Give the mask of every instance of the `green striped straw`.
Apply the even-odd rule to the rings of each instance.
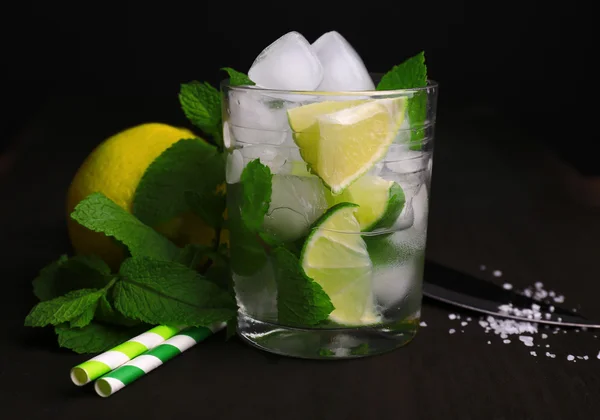
[[[192,347],[214,333],[224,328],[226,323],[214,325],[210,327],[192,327],[184,330],[155,348],[146,352],[120,367],[103,376],[95,382],[95,389],[98,395],[102,397],[108,397],[112,395],[141,377],[160,366],[164,363]]]
[[[154,348],[179,332],[181,328],[165,326],[161,325],[153,328],[148,331],[133,338],[117,346],[110,350],[95,357],[72,368],[70,373],[71,379],[75,385],[82,386],[94,380],[120,366],[143,353]]]

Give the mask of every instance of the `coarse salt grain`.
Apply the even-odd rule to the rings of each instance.
[[[550,348],[550,345],[548,344],[546,344],[546,348]]]
[[[493,276],[497,277],[501,277],[502,275],[502,271],[498,270],[494,270],[493,272]]]
[[[547,339],[548,337],[548,335],[544,333],[541,334],[542,339]]]
[[[468,322],[464,321],[462,321],[461,324],[461,326],[464,326],[468,325]]]
[[[485,271],[486,269],[486,265],[482,265],[484,264],[480,265],[480,269],[481,271]]]
[[[588,360],[590,358],[586,355],[582,358],[584,358],[584,360]]]
[[[450,320],[455,320],[456,318],[456,314],[449,314],[448,317]]]
[[[546,352],[546,356],[551,358],[555,358],[556,356],[556,355],[549,352]]]
[[[535,286],[536,289],[542,289],[543,287],[543,283],[541,282],[535,282],[534,286]]]
[[[537,353],[534,351],[530,351],[530,355],[535,356],[537,356]]]
[[[491,341],[487,341],[487,344],[491,344]]]
[[[577,356],[576,355],[577,359],[583,360],[584,358],[581,356]]]
[[[455,329],[450,329],[449,332],[449,334],[454,334],[456,332]]]
[[[597,356],[597,359],[600,359],[600,351]]]
[[[563,303],[565,299],[566,298],[562,295],[554,297],[554,302],[559,303]]]
[[[512,284],[508,283],[504,283],[503,286],[504,289],[508,290],[512,290],[513,287]]]
[[[533,342],[533,337],[529,336],[519,336],[519,340],[523,342],[525,346],[526,346],[530,347],[534,345]]]
[[[422,327],[427,327],[427,323],[425,321],[421,321],[419,325]]]
[[[468,317],[466,318],[467,322],[471,322],[472,320],[472,318],[470,317]]]
[[[507,344],[511,343],[511,340],[507,339],[506,339],[502,341],[504,342],[503,343]]]
[[[572,355],[568,355],[567,358],[567,360],[572,361],[576,358]]]

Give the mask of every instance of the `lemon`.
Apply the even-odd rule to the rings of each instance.
[[[339,195],[327,194],[330,205],[342,202],[350,202],[359,205],[355,215],[363,232],[371,231],[377,229],[383,229],[391,227],[396,221],[404,207],[405,201],[405,195],[400,185],[393,181],[387,180],[377,176],[365,174],[352,184]]]
[[[380,317],[376,310],[372,288],[372,265],[365,243],[360,234],[360,226],[355,216],[359,206],[351,203],[339,203],[331,208],[315,223],[312,233],[308,236],[301,254],[301,261],[302,267],[306,274],[320,285],[328,295],[335,309],[329,316],[330,320],[346,326],[371,324],[379,321]]]
[[[131,213],[134,195],[138,184],[149,165],[164,151],[180,139],[197,137],[194,133],[186,129],[159,123],[147,123],[130,128],[114,135],[103,142],[89,155],[78,170],[69,188],[66,205],[69,236],[77,254],[96,254],[106,261],[113,269],[117,268],[125,255],[125,249],[111,238],[89,230],[72,220],[69,215],[80,201],[93,192],[101,192],[122,208]],[[187,213],[155,228],[180,246],[188,243],[211,244],[216,232],[195,215]]]
[[[406,115],[406,98],[396,98],[394,99],[385,99],[338,102],[322,102],[288,110],[288,118],[294,134],[294,140],[299,147],[303,158],[310,166],[312,171],[319,176],[334,194],[338,194],[365,173],[376,163],[384,157]]]

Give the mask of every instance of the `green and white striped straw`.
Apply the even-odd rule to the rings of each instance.
[[[193,327],[182,331],[178,334],[153,349],[148,351],[102,377],[95,382],[95,389],[98,395],[102,397],[108,397],[117,392],[134,381],[160,366],[164,363],[192,347],[212,334],[224,328],[226,323],[214,325],[208,328],[204,327]]]
[[[117,346],[110,350],[95,357],[72,368],[70,373],[71,379],[75,385],[82,386],[94,380],[120,366],[132,359],[164,342],[166,340],[172,337],[180,331],[182,327],[157,326],[144,333],[137,336]]]

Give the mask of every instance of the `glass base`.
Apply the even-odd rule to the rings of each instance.
[[[415,335],[419,327],[419,316],[406,320],[366,327],[331,329],[308,329],[289,327],[258,320],[239,312],[237,330],[239,335],[243,340],[260,349],[280,355],[309,359],[345,359],[356,358],[380,354],[396,349],[410,342]]]

